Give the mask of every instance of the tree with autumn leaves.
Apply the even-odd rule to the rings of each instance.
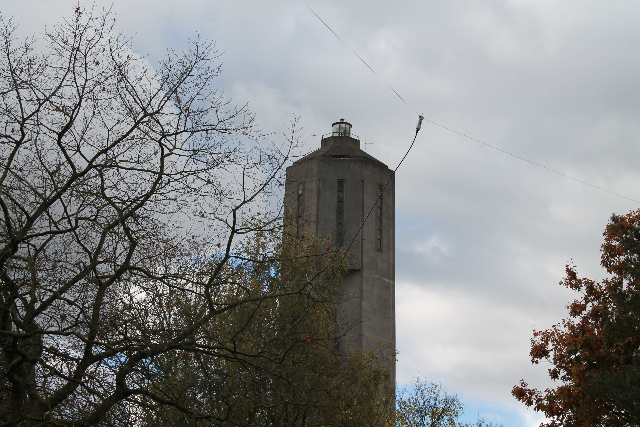
[[[152,359],[154,381],[153,388],[160,394],[180,399],[183,405],[204,414],[216,413],[215,421],[225,425],[295,426],[336,425],[343,426],[386,426],[392,419],[393,408],[379,391],[390,394],[390,374],[381,355],[383,349],[366,355],[358,351],[342,354],[334,351],[339,334],[336,303],[342,294],[340,261],[344,254],[331,251],[325,240],[313,238],[309,232],[302,235],[287,235],[261,234],[241,246],[244,261],[229,267],[229,280],[234,284],[222,291],[221,297],[231,303],[242,301],[242,306],[219,315],[202,328],[199,344],[203,351],[187,352],[169,352]],[[150,401],[144,408],[143,425],[185,425],[194,418],[183,411]],[[192,324],[205,303],[182,296],[164,301],[172,306],[173,323]],[[204,278],[218,264],[210,259],[200,267]],[[270,246],[276,246],[277,259],[270,256]]]
[[[541,391],[531,388],[523,381],[511,391],[518,400],[546,415],[548,421],[543,425],[568,427],[609,426],[616,427],[640,425],[640,210],[622,216],[612,215],[604,233],[604,243],[601,248],[601,264],[610,275],[600,282],[580,277],[575,266],[568,264],[562,285],[581,293],[581,297],[569,305],[569,317],[548,330],[534,332],[530,354],[534,365],[545,360],[553,366],[549,369],[549,377],[562,383],[557,387]]]
[[[340,292],[341,254],[316,238],[286,237],[279,213],[269,209],[272,198],[282,199],[283,167],[296,140],[294,131],[282,145],[271,142],[255,128],[253,115],[243,106],[233,106],[215,85],[220,69],[214,44],[195,39],[185,52],[171,52],[153,68],[121,35],[113,33],[113,14],[76,7],[71,17],[44,35],[46,47],[17,37],[13,21],[0,22],[0,425],[128,426],[133,425],[378,425],[390,411],[380,393],[388,382],[388,372],[375,354],[337,354],[334,349],[338,335],[334,301]]]

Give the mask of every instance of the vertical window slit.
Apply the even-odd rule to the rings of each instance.
[[[297,199],[297,215],[296,219],[297,233],[299,236],[301,232],[300,228],[302,221],[302,211],[303,213],[302,199],[303,191],[302,184],[298,184]]]
[[[379,194],[377,204],[377,219],[376,223],[377,227],[376,238],[376,246],[378,250],[382,250],[382,203],[383,191],[382,187],[379,187]]]
[[[337,180],[337,198],[336,221],[336,243],[342,243],[343,239],[343,231],[344,209],[344,180]]]

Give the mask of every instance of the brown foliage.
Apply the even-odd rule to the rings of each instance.
[[[537,364],[543,359],[553,365],[549,370],[550,377],[563,383],[557,387],[541,391],[531,388],[523,381],[513,388],[512,394],[523,403],[546,415],[549,419],[545,426],[618,426],[637,425],[636,407],[640,396],[627,393],[623,380],[629,381],[630,375],[637,375],[637,356],[640,349],[640,335],[638,331],[640,315],[636,301],[640,292],[639,258],[640,250],[640,210],[624,216],[613,216],[604,233],[604,243],[601,248],[601,264],[611,276],[599,282],[579,277],[575,265],[566,265],[566,277],[560,284],[581,293],[581,297],[567,306],[569,317],[548,330],[534,331],[530,352],[532,363]]]

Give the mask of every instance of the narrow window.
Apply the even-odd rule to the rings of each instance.
[[[378,250],[382,250],[382,200],[383,194],[382,187],[379,187],[379,194],[376,212],[377,210],[376,226],[377,224],[376,239],[376,246]]]
[[[343,232],[344,210],[344,180],[337,180],[337,198],[336,221],[336,243],[342,243],[343,239]]]
[[[298,236],[301,233],[300,228],[302,221],[302,215],[303,209],[302,202],[303,188],[301,182],[298,186],[297,197],[297,215],[296,219],[297,231]]]

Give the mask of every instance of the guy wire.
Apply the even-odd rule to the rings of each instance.
[[[471,140],[513,157],[561,176],[575,181],[591,187],[639,204],[639,201],[597,186],[550,168],[517,155],[492,145],[453,129],[428,119],[425,119],[425,121]]]
[[[597,186],[565,174],[522,157],[502,149],[489,144],[450,128],[428,119],[424,119],[432,124],[484,145],[508,155],[536,166],[564,177],[591,187],[625,199],[636,203],[640,203],[639,201]],[[349,49],[390,89],[410,108],[417,114],[419,115],[415,109],[394,89],[356,52],[311,8],[307,4],[304,0],[299,0]]]
[[[309,7],[303,0],[299,0],[329,29],[353,54],[354,54],[386,85],[390,89],[410,108],[418,115],[420,115],[404,98],[383,79],[360,55],[356,52],[335,32],[331,28],[325,21],[316,14],[314,10]]]

